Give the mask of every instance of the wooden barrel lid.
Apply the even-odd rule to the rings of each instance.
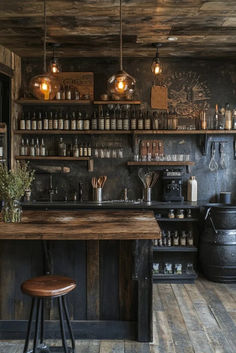
[[[70,278],[62,276],[56,275],[45,275],[47,276],[42,276],[29,279],[22,283],[21,288],[24,293],[31,296],[42,297],[54,297],[64,295],[68,293],[73,290],[76,286],[76,281]]]

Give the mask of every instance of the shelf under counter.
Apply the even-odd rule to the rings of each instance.
[[[198,251],[197,247],[193,246],[192,247],[188,246],[169,246],[171,247],[165,246],[153,246],[153,251],[158,252],[196,252]]]
[[[198,276],[196,272],[195,271],[189,274],[183,273],[185,274],[157,274],[153,275],[153,282],[156,283],[162,283],[160,282],[167,283],[193,283],[195,279],[197,279]]]
[[[164,217],[160,218],[156,217],[156,220],[159,222],[197,222],[200,220],[197,218],[172,218]]]

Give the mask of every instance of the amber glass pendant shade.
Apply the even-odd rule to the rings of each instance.
[[[44,32],[43,53],[43,73],[33,77],[30,81],[29,86],[29,88],[34,97],[35,97],[40,100],[52,100],[55,98],[56,94],[60,89],[60,86],[56,78],[49,72],[48,74],[46,71],[46,0],[43,0],[44,8]]]
[[[162,73],[162,70],[159,58],[155,57],[157,58],[154,58],[151,66],[151,71],[152,71],[154,75],[158,75],[158,74]]]
[[[56,94],[60,89],[60,86],[56,78],[49,74],[39,74],[41,75],[34,76],[30,81],[29,87],[30,87],[31,92],[34,96],[35,97],[40,100],[52,100],[55,98]]]
[[[108,80],[108,90],[114,99],[122,98],[125,99],[131,99],[135,89],[136,80],[130,75],[123,70],[121,70],[116,74],[112,75]]]
[[[112,75],[108,80],[107,83],[107,88],[108,94],[110,94],[114,100],[118,100],[122,99],[131,100],[133,97],[133,93],[134,95],[136,81],[133,77],[123,70],[123,66],[122,43],[123,43],[122,38],[122,0],[120,0],[120,69],[117,73]]]
[[[57,59],[55,58],[54,58],[50,61],[49,68],[49,72],[53,74],[61,72],[61,67]]]

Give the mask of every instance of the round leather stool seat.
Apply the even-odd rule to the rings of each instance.
[[[21,288],[24,293],[34,297],[55,297],[62,296],[68,293],[73,290],[76,286],[76,281],[70,278],[62,276],[54,275],[47,275],[45,276],[41,276],[29,279],[22,283]]]

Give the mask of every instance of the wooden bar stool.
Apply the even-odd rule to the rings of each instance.
[[[60,326],[63,348],[65,353],[74,352],[75,346],[75,342],[69,317],[65,296],[76,287],[76,283],[73,279],[66,277],[55,275],[46,275],[29,279],[22,283],[21,288],[24,293],[32,297],[32,302],[25,343],[23,353],[27,353],[32,327],[32,323],[35,309],[36,307],[36,315],[33,348],[31,352],[36,353],[41,346],[42,351],[49,352],[48,348],[43,344],[44,334],[44,298],[57,298],[60,322]],[[67,346],[64,322],[64,314],[66,320],[71,341],[71,348]],[[38,346],[39,337],[40,335],[40,346]]]

